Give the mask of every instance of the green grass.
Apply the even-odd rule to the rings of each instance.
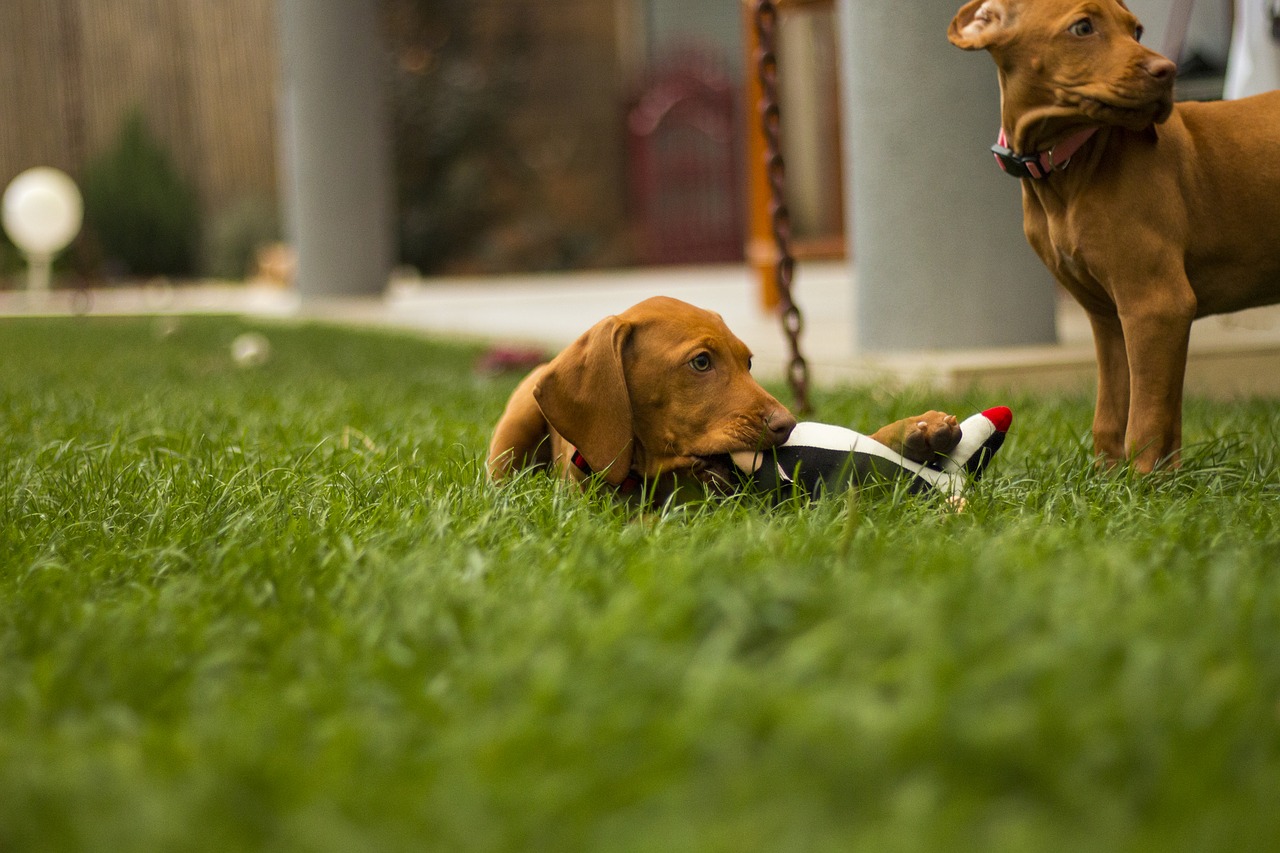
[[[770,509],[747,497],[633,517],[601,495],[579,495],[541,476],[490,489],[479,464],[490,428],[515,380],[474,377],[474,350],[383,334],[265,325],[273,358],[254,370],[233,367],[228,345],[247,326],[232,320],[77,320],[0,322],[0,850],[821,851],[1269,850],[1280,840],[1280,427],[1272,401],[1189,405],[1185,468],[1153,479],[1094,471],[1087,454],[1090,399],[832,391],[818,396],[821,418],[865,429],[930,406],[966,413],[1008,402],[1017,416],[1008,443],[960,516],[935,500],[887,493]]]

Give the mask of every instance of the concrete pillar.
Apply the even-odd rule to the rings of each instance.
[[[846,161],[847,226],[855,269],[855,346],[861,352],[884,352],[917,349],[988,347],[1052,342],[1055,338],[1053,281],[1023,237],[1019,182],[1001,172],[988,151],[999,130],[999,99],[995,66],[985,54],[965,53],[949,44],[945,31],[963,0],[839,0]]]
[[[368,0],[278,0],[281,67],[281,93],[279,134],[284,222],[287,236],[297,253],[297,284],[304,298],[309,296],[378,294],[385,288],[393,262],[392,197],[390,134],[385,93],[387,77],[378,25],[379,4]]]

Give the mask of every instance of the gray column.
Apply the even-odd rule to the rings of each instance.
[[[986,347],[1051,342],[1055,339],[1053,280],[1023,237],[1019,181],[1002,174],[987,150],[998,134],[1000,116],[996,69],[986,54],[961,52],[947,41],[946,28],[963,0],[839,0],[846,161],[847,220],[855,277],[856,349],[871,352],[919,349]]]
[[[297,283],[302,296],[377,294],[385,288],[393,261],[392,202],[389,123],[387,119],[385,57],[378,29],[378,10],[382,4],[365,0],[278,0],[281,68],[280,130],[281,192],[286,233],[297,254]]]

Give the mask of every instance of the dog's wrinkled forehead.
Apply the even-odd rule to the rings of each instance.
[[[714,324],[718,322],[723,327],[723,322],[719,315],[672,297],[658,296],[642,300],[618,316],[632,323],[657,322],[669,322],[675,324]]]
[[[636,305],[619,315],[647,337],[658,339],[675,355],[683,354],[683,350],[702,347],[714,351],[726,351],[741,359],[750,358],[751,353],[745,344],[730,331],[720,315],[670,297],[653,297]]]
[[[1122,0],[971,0],[958,13],[951,32],[951,40],[960,46],[968,48],[995,48],[1018,41],[1020,36],[1031,35],[1041,38],[1067,29],[1085,17],[1097,22],[1108,21],[1114,23],[1120,31],[1132,31],[1139,22]]]
[[[1050,2],[1046,4],[1051,18],[1061,24],[1072,24],[1085,16],[1097,20],[1109,20],[1118,23],[1125,29],[1130,29],[1137,24],[1137,19],[1122,0],[1075,0],[1075,2]]]
[[[1110,21],[1118,25],[1122,31],[1131,31],[1137,23],[1137,19],[1122,0],[1065,0],[1040,0],[1040,2],[1031,2],[1030,5],[1042,13],[1046,25],[1063,30],[1080,20],[1087,17],[1097,22]]]

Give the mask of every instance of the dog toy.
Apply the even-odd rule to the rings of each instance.
[[[923,464],[911,460],[869,436],[839,426],[810,422],[799,422],[786,443],[769,451],[732,454],[733,461],[754,488],[783,497],[800,492],[816,497],[824,493],[843,491],[851,486],[909,477],[908,491],[914,494],[936,488],[954,500],[959,499],[967,486],[981,477],[994,455],[1001,447],[1012,422],[1012,411],[1006,407],[995,407],[969,417],[960,424],[961,437],[954,449]]]

